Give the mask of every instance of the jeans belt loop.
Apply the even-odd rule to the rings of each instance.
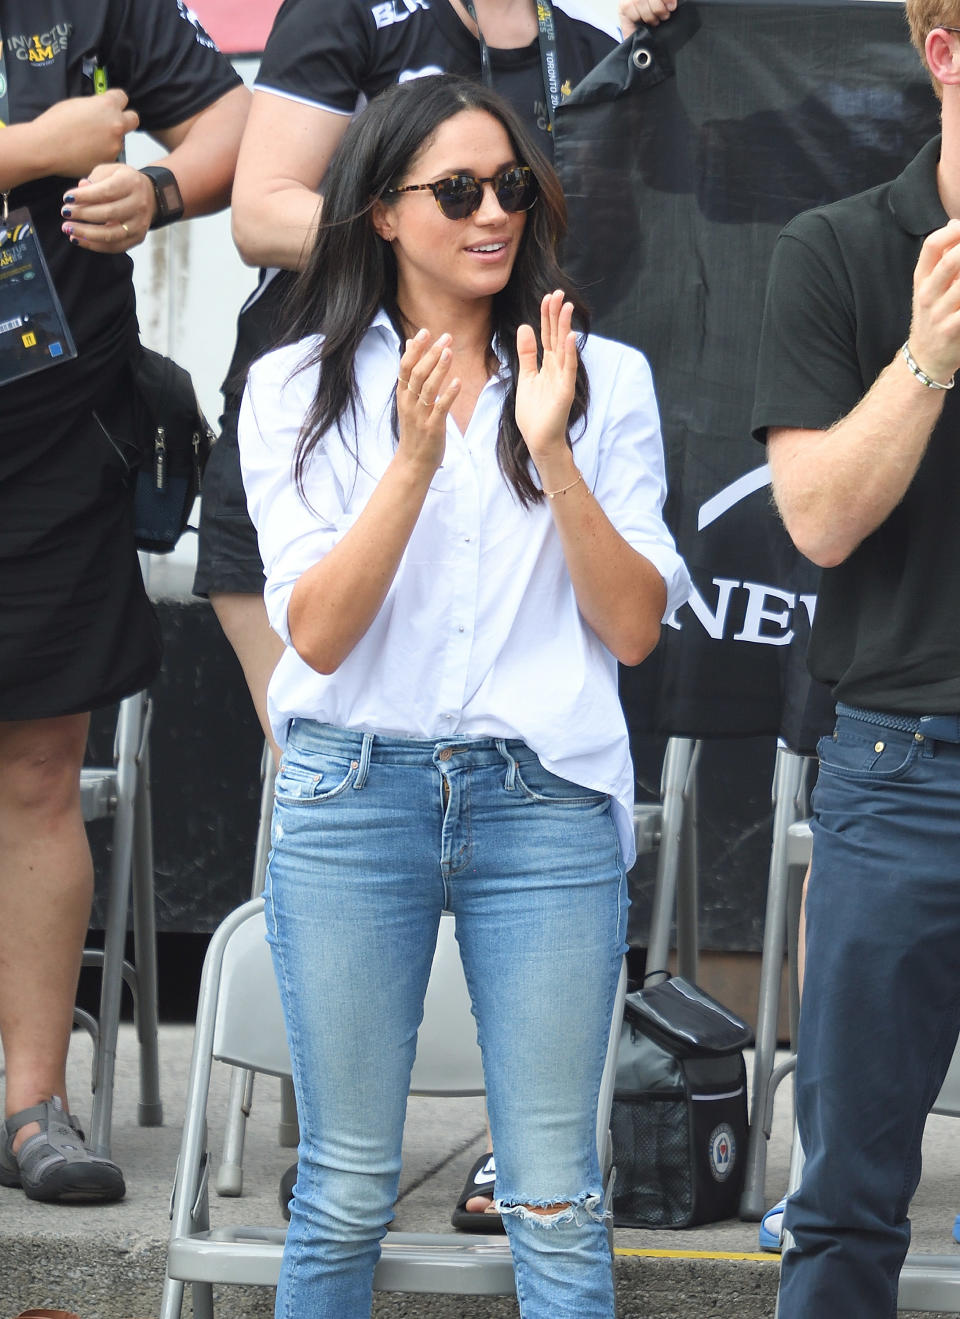
[[[517,761],[508,748],[506,740],[498,738],[495,742],[496,748],[507,764],[507,770],[504,783],[505,790],[514,792],[517,770]]]
[[[374,739],[374,735],[366,731],[363,735],[357,777],[353,785],[354,789],[358,790],[364,788],[369,769]]]

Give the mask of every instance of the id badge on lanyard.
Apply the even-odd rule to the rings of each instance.
[[[4,192],[0,197],[0,386],[77,356],[77,352],[29,212],[26,208],[8,209],[8,196]],[[3,38],[0,32],[0,132],[8,124],[9,100]]]
[[[552,6],[549,0],[536,0],[541,68],[544,86],[548,125],[551,132],[555,112],[562,99],[561,85],[558,66],[556,32]],[[481,70],[484,83],[492,88],[493,81],[489,50],[480,27],[473,0],[464,0],[464,6],[477,27],[481,56]]]

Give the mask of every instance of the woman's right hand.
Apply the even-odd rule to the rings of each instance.
[[[56,103],[33,121],[34,129],[43,134],[44,153],[49,163],[48,172],[69,178],[80,178],[89,174],[97,165],[116,161],[123,148],[126,135],[139,127],[139,115],[128,107],[128,95],[119,88],[112,88],[99,95],[77,97]]]
[[[427,468],[431,475],[443,462],[447,415],[462,386],[459,379],[449,379],[452,363],[452,342],[450,334],[442,334],[432,342],[428,330],[422,329],[411,339],[407,340],[400,362],[396,396],[399,426],[399,454]]]

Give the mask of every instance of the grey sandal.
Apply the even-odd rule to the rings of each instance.
[[[61,1099],[55,1096],[50,1100],[8,1117],[0,1129],[0,1186],[22,1188],[28,1198],[46,1202],[72,1202],[115,1201],[124,1198],[125,1186],[122,1172],[115,1163],[87,1150],[79,1123],[65,1110]],[[16,1132],[33,1122],[40,1123],[41,1131],[25,1140],[15,1155],[12,1146]]]

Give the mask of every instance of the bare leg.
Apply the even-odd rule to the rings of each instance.
[[[59,1095],[67,1106],[65,1069],[81,955],[89,920],[93,882],[92,864],[80,807],[79,778],[90,716],[82,714],[57,718],[0,723],[0,1029],[6,1067],[6,1116]],[[15,1148],[40,1128],[33,1123],[18,1133]]]
[[[276,761],[280,754],[271,732],[267,716],[266,695],[269,681],[284,649],[284,643],[270,627],[263,598],[254,594],[230,593],[210,593],[210,599],[221,627],[240,663],[259,719]]]

